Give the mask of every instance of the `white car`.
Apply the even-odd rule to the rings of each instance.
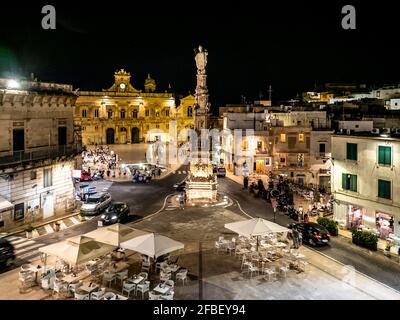
[[[80,211],[81,215],[96,215],[98,214],[105,209],[111,204],[111,197],[110,193],[98,193],[100,194],[95,194],[88,197],[84,204],[81,206]]]

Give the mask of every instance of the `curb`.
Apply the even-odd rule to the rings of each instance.
[[[42,227],[46,225],[52,224],[58,221],[72,217],[79,215],[79,211],[75,213],[63,216],[58,217],[49,221],[35,225],[31,225],[36,229]],[[1,238],[5,238],[11,236],[18,235],[16,234],[24,233],[24,228],[19,230],[18,230],[2,234],[0,237]]]

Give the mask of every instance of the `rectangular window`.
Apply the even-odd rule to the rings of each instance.
[[[243,151],[247,151],[248,149],[248,141],[246,140],[245,139],[242,143],[242,149]]]
[[[96,109],[94,111],[94,117],[97,118],[99,117],[99,111],[100,110]]]
[[[280,142],[285,143],[286,141],[286,134],[282,133],[284,134],[280,134]]]
[[[156,112],[156,117],[159,117],[160,115],[160,113],[158,112]]]
[[[86,118],[87,116],[87,110],[85,109],[83,110],[82,111],[82,118]]]
[[[14,207],[14,220],[19,220],[24,219],[24,203],[19,203],[21,204],[16,204]]]
[[[112,110],[108,110],[107,115],[108,113],[108,119],[112,119],[113,113],[113,111]]]
[[[156,128],[159,129],[160,128],[159,124],[156,124]]]
[[[30,172],[30,179],[32,180],[36,180],[37,176],[37,174],[35,170],[34,170]]]
[[[352,160],[357,161],[358,159],[358,151],[357,144],[351,143],[347,143],[346,146],[347,146],[346,155],[346,159],[348,160]]]
[[[169,109],[168,108],[165,112],[166,117],[169,117],[170,113]]]
[[[304,134],[299,134],[298,137],[299,142],[304,142]]]
[[[378,197],[381,198],[387,199],[391,199],[391,181],[383,180],[379,179],[378,182]]]
[[[43,184],[44,188],[52,186],[52,170],[51,168],[49,169],[44,169],[43,172]]]
[[[325,154],[326,147],[325,143],[320,143],[319,146],[319,151],[320,153],[324,153]]]
[[[257,149],[260,150],[262,149],[262,141],[258,141],[257,144]]]
[[[149,115],[149,110],[146,110],[145,112],[145,116],[148,117]]]
[[[355,192],[357,192],[357,175],[347,174],[348,173],[343,173],[342,176],[342,188],[343,190],[347,190]]]
[[[391,147],[385,146],[379,146],[378,149],[378,164],[383,165],[391,165]]]

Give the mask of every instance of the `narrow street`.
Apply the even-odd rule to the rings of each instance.
[[[372,278],[377,280],[397,290],[400,290],[400,264],[397,260],[388,258],[379,253],[369,253],[368,251],[348,243],[347,239],[332,237],[331,243],[327,246],[314,248],[316,250],[346,265],[351,265],[357,270]],[[255,217],[261,217],[272,221],[274,216],[272,207],[264,200],[255,197],[247,191],[243,190],[242,186],[228,178],[223,178],[218,180],[219,184],[219,190],[223,192],[240,203],[240,207],[248,214]],[[293,221],[285,215],[281,213],[276,213],[276,222],[282,225],[286,225]]]

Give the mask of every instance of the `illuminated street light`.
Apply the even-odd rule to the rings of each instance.
[[[15,80],[12,79],[7,82],[7,87],[13,89],[19,88],[20,86],[19,82]]]

